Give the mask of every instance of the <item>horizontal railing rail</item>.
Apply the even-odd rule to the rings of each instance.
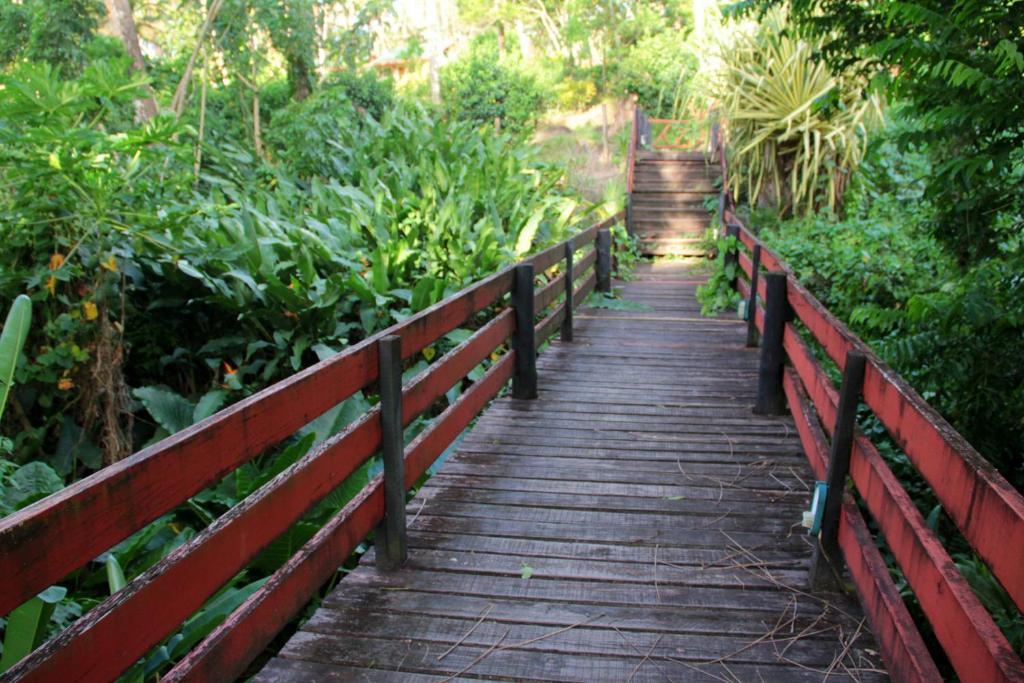
[[[1024,680],[1024,665],[873,443],[855,428],[857,400],[864,402],[921,475],[961,533],[1017,605],[1024,608],[1024,498],[941,415],[826,308],[799,281],[787,267],[738,219],[725,195],[723,221],[741,246],[734,258],[739,267],[735,286],[745,302],[752,340],[762,337],[759,406],[767,409],[787,403],[812,468],[820,481],[829,478],[828,496],[835,498],[837,544],[870,620],[891,675],[898,680],[939,680],[938,670],[891,577],[855,499],[843,486],[848,474],[855,490],[907,581],[953,669],[962,681]],[[804,329],[844,374],[843,386],[835,387],[804,336]],[[826,520],[823,524],[818,547],[827,555]],[[849,392],[852,407],[843,411],[843,392]],[[849,440],[839,434],[844,428],[849,431]]]
[[[658,118],[649,118],[652,136],[651,148],[655,150],[700,150],[703,144],[702,133],[693,127],[690,121],[682,120]]]
[[[5,680],[113,680],[166,638],[261,552],[379,451],[385,454],[385,472],[375,478],[161,680],[207,679],[228,680],[240,674],[376,527],[400,504],[404,513],[405,493],[508,382],[536,393],[535,350],[560,328],[563,338],[571,341],[572,311],[596,288],[610,287],[611,237],[608,228],[624,218],[620,213],[485,279],[391,327],[168,438],[0,520],[0,614],[6,614],[250,460],[295,434],[299,429],[362,389],[380,384],[381,403],[314,448],[283,472],[9,670]],[[399,453],[398,465],[388,465],[388,443],[401,443],[401,429],[429,410],[437,400],[509,341],[510,348]],[[401,363],[484,312],[492,312],[486,324],[402,386]],[[384,385],[398,371],[398,390],[391,399]],[[384,480],[405,482],[389,493]],[[536,291],[535,275],[547,281]]]

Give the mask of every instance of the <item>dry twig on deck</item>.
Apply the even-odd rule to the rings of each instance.
[[[636,645],[629,640],[622,631],[613,624],[609,626],[623,639],[626,644],[638,654],[644,655],[643,654]],[[666,679],[670,681],[672,680],[656,661],[658,659],[671,659],[667,657],[661,657],[653,659],[652,661]]]
[[[645,663],[649,660],[651,655],[663,638],[663,634],[657,638],[648,651],[632,671],[628,679],[627,683],[632,683],[637,673]]]
[[[478,656],[464,668],[456,673],[444,679],[441,683],[446,683],[462,675],[468,671],[498,648],[498,647],[511,632],[511,627],[509,627],[502,636],[485,651]]]
[[[471,628],[454,644],[444,652],[437,657],[437,661],[441,661],[449,654],[462,644],[476,629],[484,620],[489,613],[493,610],[495,606],[494,604],[490,604],[483,612],[479,618]]]

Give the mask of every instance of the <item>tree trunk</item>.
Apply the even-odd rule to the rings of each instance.
[[[120,38],[132,60],[132,66],[135,71],[141,74],[145,74],[145,64],[141,49],[136,25],[129,0],[105,0],[109,21],[113,32]],[[157,104],[150,88],[147,84],[145,88],[149,96],[135,101],[136,119],[144,123],[158,114]]]
[[[180,116],[184,110],[187,98],[188,87],[192,77],[196,60],[203,45],[223,4],[223,0],[213,0],[203,25],[200,29],[194,49],[187,63],[185,71],[176,89],[172,102],[172,108],[176,115]]]
[[[312,85],[309,65],[303,57],[289,58],[288,62],[289,74],[289,80],[291,87],[293,98],[297,101],[302,101],[306,99],[310,96],[312,89]]]

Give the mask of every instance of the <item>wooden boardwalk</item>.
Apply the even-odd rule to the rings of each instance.
[[[643,311],[581,309],[576,317],[576,342],[544,348],[539,360],[540,398],[532,401],[499,398],[483,415],[452,456],[409,504],[409,562],[395,574],[378,574],[371,552],[259,674],[258,681],[338,680],[749,681],[879,680],[886,677],[855,597],[803,593],[811,544],[799,522],[812,478],[791,418],[752,416],[758,350],[744,348],[745,326],[732,317],[701,319],[694,296],[700,273],[681,261],[642,265],[633,281],[621,284],[623,298],[651,307]]]

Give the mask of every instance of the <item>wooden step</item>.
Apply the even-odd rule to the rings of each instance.
[[[716,165],[710,165],[701,160],[638,160],[635,165],[636,169],[645,168],[674,168],[697,169],[706,169],[710,172],[716,173],[720,173],[721,169]]]
[[[646,193],[655,194],[678,193],[699,194],[703,195],[712,194],[717,194],[718,190],[712,182],[704,181],[668,182],[634,181],[633,190],[634,193]]]
[[[637,161],[698,161],[702,163],[707,163],[707,157],[703,151],[667,151],[645,150],[639,150],[636,157]]]
[[[640,251],[646,255],[663,256],[671,255],[686,256],[702,256],[706,253],[702,246],[702,239],[698,237],[691,238],[672,238],[640,239]]]
[[[639,237],[648,238],[683,238],[698,237],[705,234],[712,224],[709,219],[702,222],[680,222],[667,224],[663,223],[653,223],[642,221],[635,221],[631,227],[633,233]]]
[[[653,218],[646,216],[633,216],[633,224],[637,230],[703,230],[712,224],[711,217],[706,214],[702,216],[694,213],[693,214],[659,218]]]
[[[697,195],[696,199],[686,202],[671,200],[660,202],[648,195],[644,195],[639,198],[633,197],[632,212],[639,214],[646,214],[656,217],[673,216],[677,214],[688,213],[707,214],[709,209],[705,206],[706,195]]]
[[[649,183],[692,183],[716,185],[720,176],[707,173],[705,168],[687,169],[682,169],[675,167],[658,168],[638,167],[634,176],[634,185]]]
[[[705,200],[709,195],[705,193],[682,193],[682,198],[666,193],[634,193],[632,197],[632,209],[661,213],[666,212],[691,212],[695,211],[706,212]]]

